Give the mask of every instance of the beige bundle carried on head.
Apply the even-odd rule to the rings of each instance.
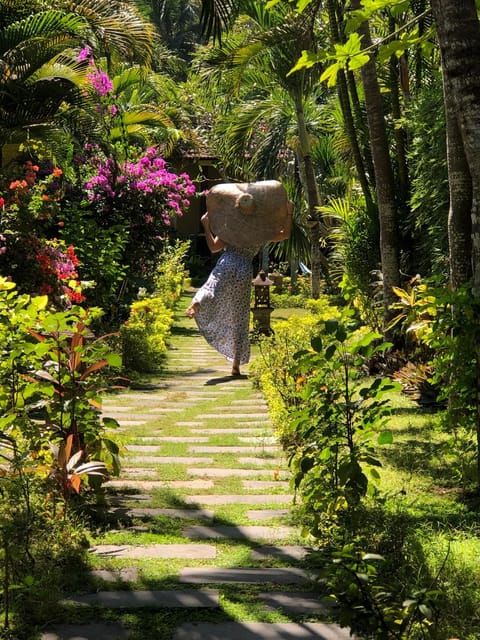
[[[224,240],[227,244],[243,248],[261,245],[275,238],[284,225],[288,209],[288,198],[284,186],[277,180],[266,180],[249,183],[228,183],[215,185],[207,194],[206,199],[209,220],[212,233]]]

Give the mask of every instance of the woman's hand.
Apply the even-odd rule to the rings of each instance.
[[[208,215],[208,211],[201,217],[201,221],[204,227],[206,240],[210,251],[215,254],[225,248],[226,244],[223,240],[213,234],[210,228]]]

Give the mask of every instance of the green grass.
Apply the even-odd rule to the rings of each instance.
[[[395,576],[399,583],[418,582],[419,586],[439,588],[438,612],[441,622],[435,640],[478,640],[480,636],[480,525],[478,519],[478,503],[469,499],[459,484],[460,455],[454,451],[448,436],[439,428],[439,415],[423,410],[399,392],[391,395],[393,413],[390,423],[394,436],[393,444],[382,447],[379,452],[383,464],[379,486],[382,503],[368,506],[358,535],[367,550],[378,550],[391,559],[398,572]],[[192,520],[160,516],[113,521],[110,527],[101,527],[89,535],[91,544],[148,545],[158,543],[185,543],[182,533],[183,528],[192,524],[253,525],[299,525],[298,531],[282,544],[311,544],[311,539],[301,538],[302,508],[294,509],[292,515],[279,517],[267,522],[254,522],[247,516],[248,511],[261,508],[281,509],[292,505],[256,505],[230,504],[204,508],[215,510],[215,518],[210,522],[195,518],[193,505],[185,503],[184,498],[198,494],[249,494],[257,492],[245,488],[239,476],[215,479],[213,489],[139,489],[138,493],[152,496],[148,501],[136,501],[136,491],[130,491],[122,506],[179,508],[192,510]],[[119,588],[180,589],[191,586],[177,583],[178,573],[183,566],[262,567],[286,566],[285,560],[270,558],[268,562],[250,560],[250,551],[258,544],[240,540],[204,540],[197,543],[216,544],[216,560],[123,560],[89,555],[87,564],[70,577],[70,590],[88,592],[96,588],[108,589]],[[250,620],[273,622],[307,620],[308,616],[286,616],[279,611],[267,611],[260,606],[258,594],[268,589],[268,585],[225,585],[207,585],[221,591],[221,607],[216,610],[119,612],[115,611],[96,611],[67,607],[57,611],[57,618],[68,622],[98,620],[122,621],[129,630],[131,640],[171,640],[175,627],[183,622]],[[184,405],[181,412],[169,414],[119,434],[122,444],[147,444],[139,439],[154,435],[169,436],[189,433],[189,428],[175,426],[178,421],[197,421],[200,414],[215,413],[216,407],[229,407],[236,400],[251,398],[252,388],[237,388],[224,384],[211,386],[212,395],[223,390],[216,401],[198,399],[184,390],[158,391],[159,407]],[[127,586],[89,579],[88,568],[118,569],[126,566],[139,567],[138,579]],[[192,331],[192,321],[182,314],[191,297],[185,294],[178,308],[170,346],[171,353],[176,354]],[[137,466],[157,469],[159,478],[166,481],[193,479],[188,476],[185,465],[141,462]],[[244,454],[225,454],[202,466],[218,468],[254,468],[237,460]],[[180,456],[197,455],[189,452],[189,444],[182,442],[161,442],[158,455]],[[273,456],[266,456],[272,474],[254,473],[251,478],[271,481],[277,468],[283,480],[290,476],[284,462],[278,463]],[[209,435],[209,445],[244,445],[235,434]],[[307,315],[303,309],[274,309],[271,322]],[[168,370],[161,376],[148,375],[137,381],[138,385],[160,385],[173,375]],[[205,429],[220,428],[226,424],[221,412],[216,418],[202,419]],[[125,454],[124,466],[133,466],[129,457],[156,454],[138,452]],[[114,397],[119,406],[130,406],[132,401],[120,394]],[[280,485],[271,489],[272,493],[292,493],[291,488]],[[270,434],[265,428],[258,438],[258,448]],[[292,590],[292,586],[276,586],[275,590]],[[257,346],[253,344],[253,359],[257,354]],[[298,566],[293,560],[288,566]],[[191,585],[196,589],[206,585]]]

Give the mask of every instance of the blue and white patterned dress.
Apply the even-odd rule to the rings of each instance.
[[[242,248],[226,246],[204,285],[197,291],[193,299],[193,303],[198,302],[200,306],[194,316],[200,331],[208,343],[231,362],[235,360],[244,365],[249,361],[250,354],[249,328],[251,283],[253,275],[252,260],[261,247]]]

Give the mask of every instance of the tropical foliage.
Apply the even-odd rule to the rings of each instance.
[[[480,486],[480,343],[477,337],[480,254],[478,230],[480,169],[480,27],[475,0],[304,0],[208,0],[185,2],[174,0],[59,0],[54,8],[44,0],[0,0],[0,219],[1,447],[5,454],[5,505],[0,514],[6,627],[9,623],[10,594],[17,589],[23,607],[35,562],[24,563],[11,541],[22,527],[40,533],[30,507],[34,504],[44,529],[60,512],[67,526],[79,494],[98,491],[106,475],[118,471],[118,445],[110,438],[100,413],[100,392],[111,376],[135,370],[157,372],[167,349],[172,311],[187,275],[185,263],[200,264],[202,256],[192,255],[189,243],[175,243],[177,224],[198,193],[194,180],[209,188],[202,162],[214,158],[220,180],[281,179],[295,205],[295,226],[289,242],[265,249],[272,266],[290,277],[287,293],[279,294],[312,312],[307,321],[280,325],[274,339],[258,344],[265,367],[254,375],[270,398],[277,426],[307,508],[307,527],[319,540],[326,525],[330,571],[327,577],[335,597],[360,614],[346,621],[354,629],[391,638],[426,637],[436,594],[419,588],[405,606],[384,595],[382,560],[363,554],[354,544],[366,541],[364,525],[371,505],[385,516],[375,483],[381,473],[379,448],[391,440],[385,421],[389,412],[390,376],[435,390],[435,409],[444,410],[442,425],[453,452],[459,452],[456,478],[476,496]],[[182,167],[185,159],[198,161],[198,176],[189,176]],[[51,517],[42,505],[52,495]],[[299,263],[308,275],[298,278]]]

